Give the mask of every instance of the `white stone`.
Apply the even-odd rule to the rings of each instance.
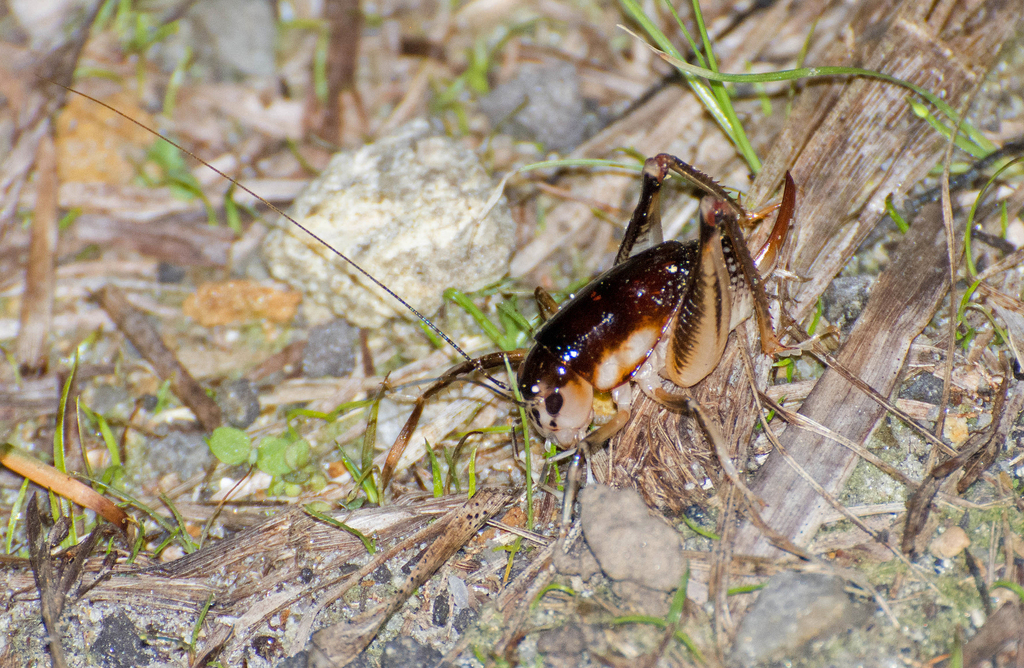
[[[322,174],[312,182],[294,204],[292,215],[312,232],[358,264],[425,315],[431,315],[441,307],[443,291],[450,286],[473,292],[505,276],[513,247],[514,224],[503,197],[484,217],[483,213],[497,183],[484,170],[475,154],[456,140],[435,134],[426,120],[416,120],[369,146],[336,154]],[[325,247],[285,220],[280,228],[268,234],[263,246],[272,274],[359,327],[375,328],[397,315],[413,320],[412,314]]]

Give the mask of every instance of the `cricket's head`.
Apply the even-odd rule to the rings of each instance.
[[[535,345],[525,359],[519,371],[518,382],[521,395],[525,403],[531,423],[544,437],[554,439],[561,447],[568,447],[582,439],[592,419],[594,391],[592,385],[567,367],[563,362],[541,345]]]

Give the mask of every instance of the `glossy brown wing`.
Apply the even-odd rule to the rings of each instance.
[[[536,344],[543,347],[600,391],[608,391],[624,383],[649,356],[672,320],[677,306],[687,292],[697,263],[697,244],[669,241],[637,254],[601,275],[567,302],[535,335]]]

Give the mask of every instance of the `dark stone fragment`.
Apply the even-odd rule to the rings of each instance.
[[[941,400],[943,385],[943,380],[931,373],[926,372],[920,374],[915,377],[901,389],[898,396],[903,399],[910,399],[932,404],[939,404]]]
[[[378,568],[373,571],[372,576],[376,584],[386,584],[390,582],[392,578],[392,574],[386,565],[382,563]]]
[[[358,344],[358,329],[340,318],[311,329],[303,354],[302,363],[303,375],[309,378],[329,377],[345,377],[355,368],[355,349]]]
[[[445,626],[449,618],[450,606],[447,593],[436,596],[434,600],[432,610],[432,623],[436,626],[441,627]]]
[[[868,300],[869,294],[875,280],[873,276],[862,275],[853,277],[841,276],[834,279],[822,296],[824,307],[823,312],[826,319],[831,323],[839,327],[843,338],[852,330],[853,325],[866,305]]]
[[[106,616],[103,620],[102,628],[91,649],[103,668],[140,668],[149,665],[155,657],[152,651],[145,645],[140,637],[137,629],[129,617],[121,611]]]
[[[479,101],[480,107],[499,131],[522,140],[540,142],[547,150],[565,152],[570,151],[599,128],[602,123],[589,100],[583,97],[580,87],[580,76],[575,66],[568,63],[528,63],[522,65],[514,78],[500,85]]]
[[[422,644],[410,637],[400,637],[389,641],[385,646],[381,658],[381,668],[431,668],[441,661],[443,655],[434,648]]]
[[[464,608],[458,611],[453,621],[453,627],[457,632],[462,633],[478,616],[476,612],[469,608]]]
[[[218,402],[225,420],[230,425],[240,429],[244,429],[251,425],[260,415],[260,407],[257,390],[251,381],[244,379],[239,379],[223,385],[219,393]]]
[[[412,571],[426,552],[429,546],[424,548],[404,564],[401,566],[401,572],[406,575],[410,575]]]
[[[184,279],[186,275],[186,268],[170,264],[164,261],[158,263],[157,276],[158,282],[166,284],[174,284],[181,283]]]
[[[153,411],[157,407],[159,400],[155,395],[151,394],[144,394],[141,398],[141,408],[149,412]]]

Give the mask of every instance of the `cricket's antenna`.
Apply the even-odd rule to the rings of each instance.
[[[44,81],[62,88],[69,92],[87,99],[109,110],[176,148],[227,180],[246,193],[264,204],[274,212],[279,214],[347,263],[407,309],[467,361],[473,361],[470,356],[446,334],[431,321],[405,300],[358,264],[330,245],[326,241],[283,211],[278,207],[253,191],[237,180],[201,158],[186,148],[160,133],[112,106],[94,97],[54,81],[40,77]]]

